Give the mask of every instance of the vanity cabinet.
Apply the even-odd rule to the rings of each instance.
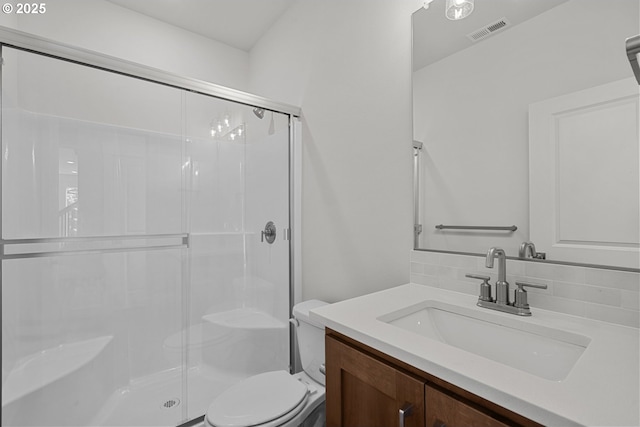
[[[464,402],[454,394],[449,394],[444,391],[441,391],[427,383],[425,386],[425,399],[428,408],[425,425],[429,427],[460,426],[487,427],[507,427],[514,424],[505,423],[494,417]]]
[[[402,427],[400,410],[404,410],[404,426],[451,427],[463,426],[488,427],[541,426],[532,421],[406,364],[327,328],[325,344],[326,358],[326,415],[327,427]]]
[[[327,334],[325,345],[327,427],[336,426],[391,427],[399,424],[399,409],[412,405],[411,414],[406,413],[405,426],[412,427],[424,426],[424,382],[364,352],[358,350]]]

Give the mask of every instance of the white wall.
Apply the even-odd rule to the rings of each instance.
[[[47,8],[46,13],[39,15],[14,15],[0,14],[0,25],[6,26],[71,45],[84,48],[185,76],[207,81],[241,90],[247,90],[249,57],[248,53],[221,43],[161,22],[103,0],[51,0],[46,3]]]
[[[407,251],[412,247],[411,186],[412,149],[411,144],[411,15],[422,3],[414,0],[299,0],[251,51],[251,89],[258,94],[301,106],[303,118],[303,167],[302,226],[303,299],[320,298],[331,302],[408,282]]]

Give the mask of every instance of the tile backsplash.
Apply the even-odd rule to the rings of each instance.
[[[640,273],[596,268],[520,261],[508,259],[507,264],[507,279],[513,290],[516,281],[547,285],[548,289],[527,289],[532,310],[538,308],[639,328],[640,324]],[[410,280],[414,283],[475,295],[479,293],[479,280],[465,277],[468,273],[490,276],[492,285],[497,277],[497,268],[489,269],[485,267],[485,257],[421,251],[413,250],[411,254]]]

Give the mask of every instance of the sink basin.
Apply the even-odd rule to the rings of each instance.
[[[466,307],[449,304],[434,300],[427,300],[400,310],[380,316],[378,320],[425,337],[435,340],[512,367],[551,381],[563,381],[590,343],[590,338],[585,336],[536,324],[532,322],[510,317],[491,312],[483,312]]]

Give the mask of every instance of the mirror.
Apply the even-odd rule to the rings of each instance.
[[[413,104],[414,140],[423,143],[418,155],[417,223],[423,228],[416,240],[416,249],[483,254],[492,246],[504,248],[509,257],[518,257],[523,242],[533,242],[536,253],[545,253],[547,262],[574,263],[629,269],[640,269],[640,245],[638,100],[639,90],[625,52],[625,39],[640,33],[639,0],[476,0],[473,14],[459,21],[446,20],[443,0],[436,0],[413,14]]]

